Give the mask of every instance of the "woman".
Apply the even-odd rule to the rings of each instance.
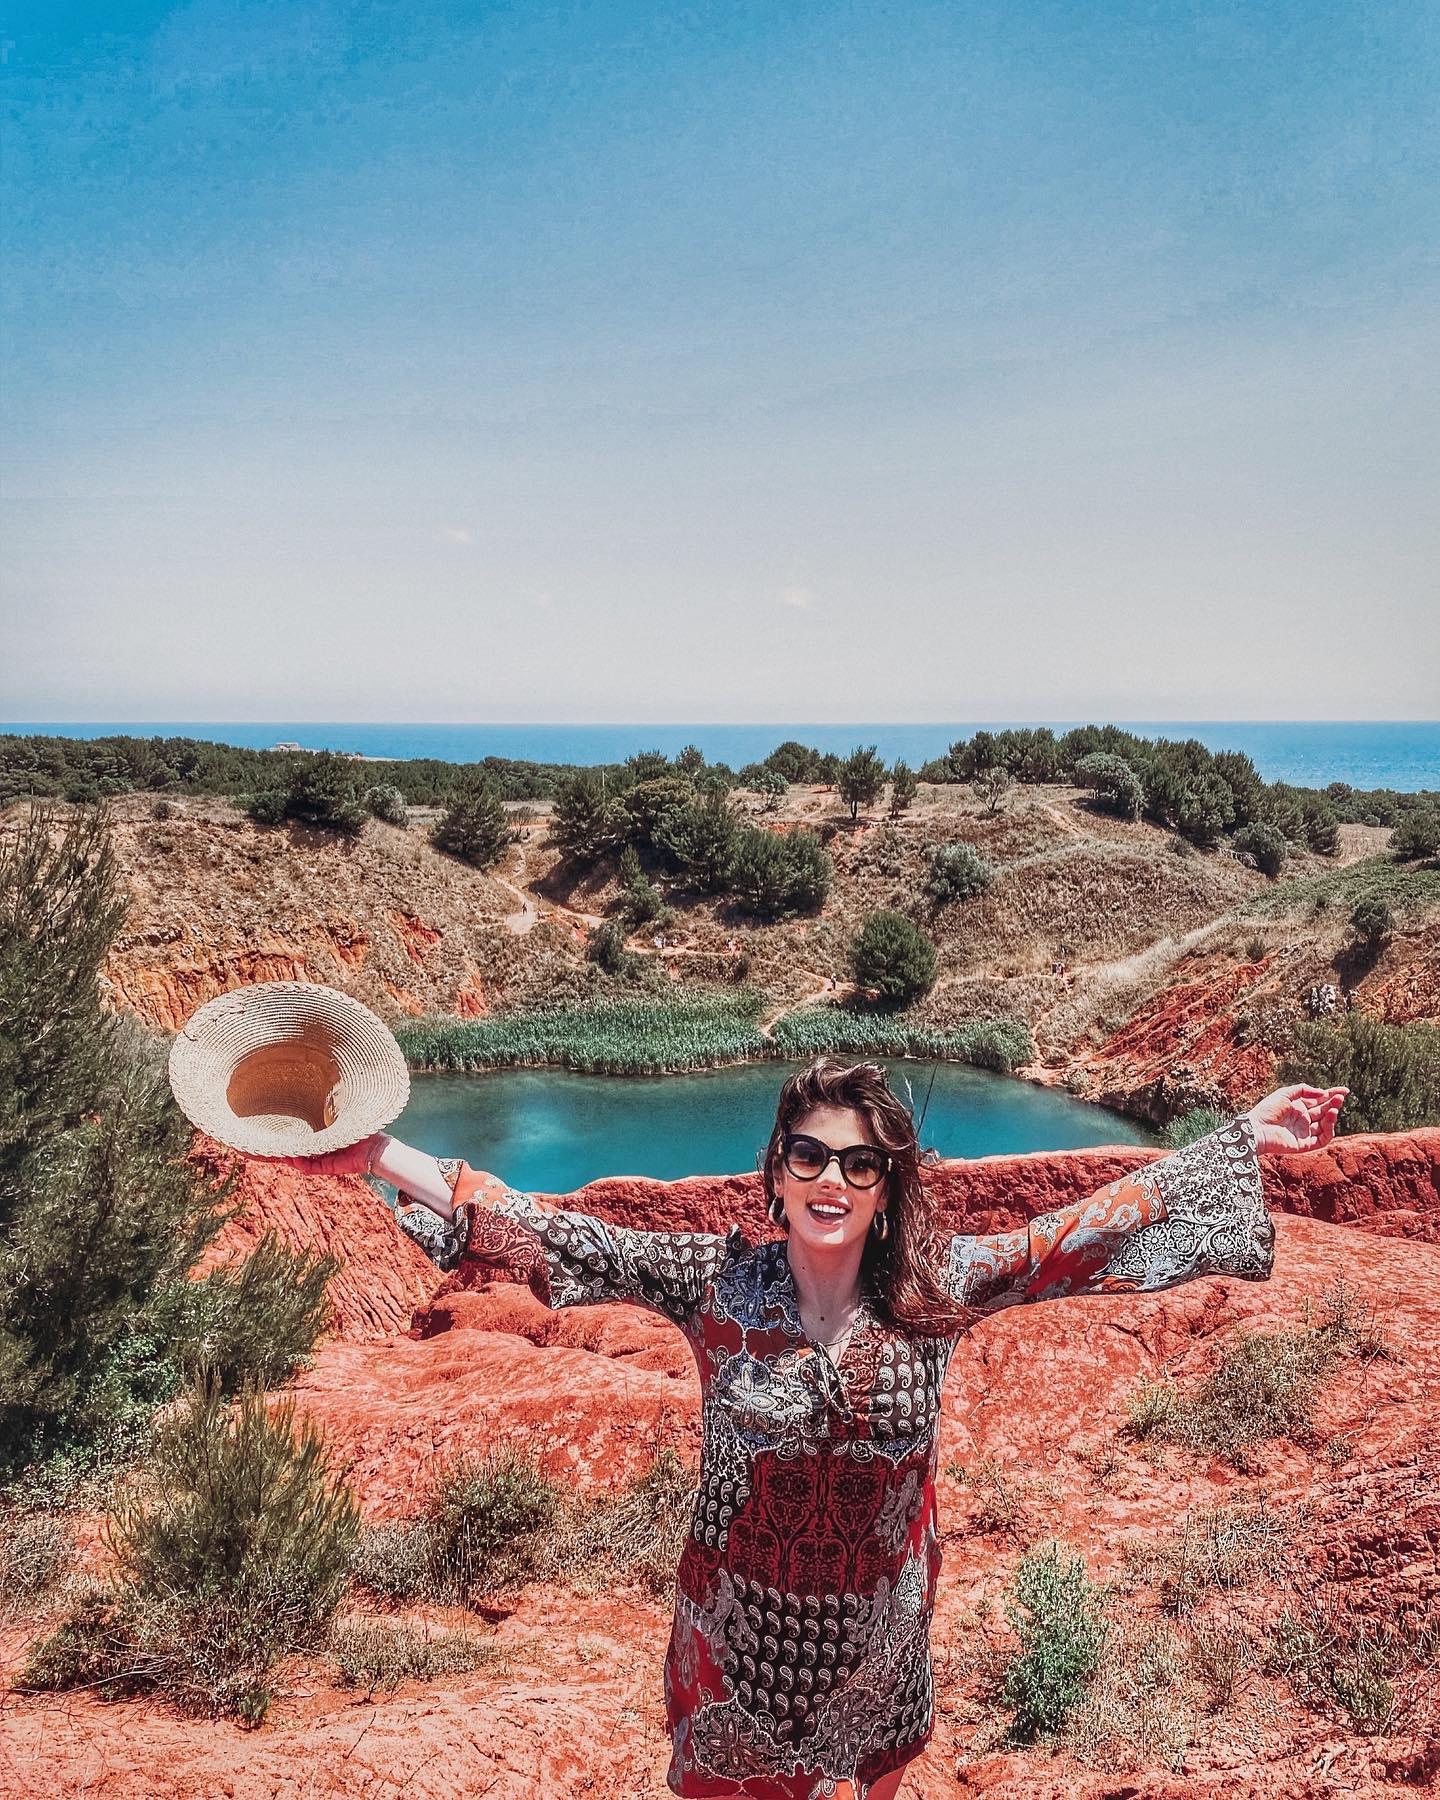
[[[375,1172],[448,1222],[435,1257],[465,1282],[504,1275],[525,1281],[549,1307],[627,1299],[661,1312],[683,1330],[696,1354],[702,1385],[702,1467],[690,1533],[680,1564],[664,1686],[673,1747],[668,1785],[681,1796],[751,1796],[753,1800],[891,1800],[933,1729],[928,1634],[940,1561],[934,1488],[941,1389],[953,1347],[978,1316],[1018,1303],[1074,1295],[1154,1291],[1208,1273],[1262,1281],[1271,1273],[1274,1233],[1263,1204],[1257,1152],[1299,1152],[1328,1143],[1347,1090],[1289,1086],[1220,1130],[1016,1231],[932,1243],[934,1216],[912,1118],[878,1066],[819,1059],[784,1082],[762,1172],[771,1217],[785,1235],[753,1246],[741,1236],[618,1229],[581,1213],[551,1211],[462,1162],[433,1159],[381,1133],[343,1153],[288,1162],[303,1173]]]

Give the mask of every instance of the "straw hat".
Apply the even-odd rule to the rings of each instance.
[[[200,1007],[177,1035],[169,1059],[169,1081],[178,1104],[194,1125],[236,1150],[262,1156],[317,1155],[352,1145],[393,1121],[407,1105],[410,1088],[408,1068],[396,1040],[383,1022],[364,1005],[340,991],[307,982],[280,981],[249,985],[221,995]]]

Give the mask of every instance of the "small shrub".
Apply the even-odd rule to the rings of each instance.
[[[985,1458],[972,1470],[955,1461],[946,1470],[975,1494],[975,1504],[967,1523],[980,1535],[1006,1537],[1018,1541],[1027,1541],[1037,1534],[1033,1503],[1040,1498],[1054,1498],[1054,1487],[1034,1477],[1008,1470],[992,1458]]]
[[[1390,906],[1378,896],[1367,896],[1354,907],[1351,916],[1351,925],[1362,942],[1371,945],[1378,945],[1393,928],[1394,919]]]
[[[1206,1691],[1208,1709],[1213,1713],[1223,1711],[1232,1703],[1240,1677],[1257,1663],[1256,1646],[1242,1626],[1234,1618],[1194,1618],[1189,1627],[1186,1646],[1188,1670]]]
[[[363,804],[371,815],[383,821],[403,828],[408,826],[408,811],[404,795],[399,788],[391,784],[381,784],[367,789],[363,798]]]
[[[966,842],[931,846],[927,852],[929,869],[925,890],[935,908],[970,899],[986,891],[994,879],[994,869]]]
[[[351,836],[357,836],[363,828],[366,816],[352,762],[332,752],[320,752],[302,757],[297,761],[285,792],[284,809],[286,817]]]
[[[1127,1434],[1137,1438],[1157,1438],[1224,1459],[1243,1472],[1253,1470],[1252,1449],[1263,1440],[1304,1435],[1309,1430],[1319,1389],[1343,1359],[1392,1354],[1371,1315],[1358,1308],[1356,1293],[1342,1282],[1333,1285],[1316,1317],[1309,1306],[1300,1326],[1271,1332],[1236,1331],[1212,1371],[1184,1395],[1170,1384],[1144,1381],[1128,1401]]]
[[[1283,834],[1273,825],[1263,821],[1255,821],[1244,826],[1236,832],[1232,841],[1236,851],[1253,859],[1260,871],[1273,879],[1279,874],[1284,865],[1288,851],[1287,842]]]
[[[176,1361],[189,1376],[211,1371],[226,1395],[235,1394],[247,1381],[272,1388],[290,1380],[309,1360],[330,1319],[327,1284],[342,1265],[336,1256],[288,1247],[270,1230],[242,1263],[219,1266],[197,1282],[183,1282],[172,1289],[166,1324],[173,1336]]]
[[[604,922],[592,932],[586,947],[587,957],[608,974],[623,978],[633,972],[635,959],[626,949],[626,930],[618,920],[610,920]]]
[[[259,1722],[269,1705],[269,1674],[281,1656],[319,1641],[343,1592],[359,1516],[352,1493],[333,1475],[322,1439],[311,1423],[296,1434],[292,1401],[268,1409],[263,1391],[249,1387],[232,1410],[213,1383],[195,1392],[189,1405],[160,1431],[144,1485],[123,1496],[110,1518],[109,1535],[117,1572],[110,1588],[89,1593],[59,1629],[36,1646],[24,1679],[29,1687],[57,1689],[91,1684],[107,1697],[149,1689],[194,1709]]]
[[[26,1604],[42,1600],[58,1587],[73,1564],[75,1548],[70,1534],[55,1514],[16,1510],[0,1516],[0,1619]]]
[[[1061,1741],[1085,1762],[1106,1769],[1160,1765],[1181,1769],[1191,1738],[1191,1715],[1181,1694],[1183,1650],[1171,1627],[1127,1619],[1107,1632],[1094,1675],[1065,1718]]]
[[[655,1597],[672,1596],[676,1572],[689,1532],[696,1494],[698,1471],[681,1463],[669,1447],[662,1449],[641,1477],[618,1495],[579,1504],[567,1532],[562,1532],[557,1543],[557,1564],[562,1568],[606,1569],[616,1575],[634,1576]]]
[[[429,1596],[431,1572],[435,1559],[430,1529],[424,1521],[408,1522],[396,1521],[360,1527],[351,1560],[352,1575],[360,1585],[379,1598],[394,1602]]]
[[[172,803],[168,799],[160,798],[155,801],[151,808],[151,816],[154,821],[161,822],[168,820],[174,815],[175,809]]]
[[[884,910],[869,914],[852,947],[852,964],[858,985],[877,991],[884,1001],[903,1006],[921,997],[933,986],[937,970],[936,951],[930,940],[903,914]]]
[[[1322,1087],[1345,1086],[1350,1090],[1336,1125],[1339,1132],[1398,1132],[1440,1124],[1440,1027],[1422,1022],[1394,1026],[1360,1011],[1349,1011],[1330,1021],[1303,1022],[1295,1027],[1293,1053],[1279,1068],[1280,1083],[1304,1082]]]
[[[1175,1614],[1188,1613],[1214,1591],[1232,1592],[1248,1586],[1258,1578],[1280,1576],[1287,1564],[1299,1517],[1286,1521],[1261,1504],[1257,1506],[1223,1506],[1188,1514],[1175,1538],[1158,1543],[1126,1544],[1123,1549],[1127,1569],[1158,1586],[1162,1603]]]
[[[1019,1650],[1006,1669],[1002,1689],[1004,1701],[1015,1709],[1010,1734],[1016,1743],[1028,1743],[1058,1731],[1085,1694],[1087,1684],[1098,1668],[1107,1633],[1102,1591],[1089,1580],[1082,1558],[1066,1554],[1057,1541],[1042,1550],[1032,1551],[1021,1559],[1005,1602],[1005,1615],[1019,1640]]]
[[[1432,808],[1421,807],[1407,812],[1394,827],[1389,846],[1390,854],[1398,860],[1408,861],[1430,859],[1440,855],[1440,813]]]
[[[1244,953],[1247,960],[1252,963],[1262,962],[1267,953],[1268,947],[1264,939],[1258,936],[1253,936],[1248,939],[1244,948]]]
[[[1264,1638],[1261,1665],[1267,1674],[1285,1676],[1300,1703],[1318,1711],[1338,1706],[1356,1730],[1369,1736],[1391,1729],[1400,1711],[1398,1683],[1433,1665],[1440,1654],[1440,1635],[1433,1622],[1404,1613],[1380,1622],[1354,1613],[1345,1603],[1306,1598],[1286,1608]]]
[[[286,816],[286,795],[282,789],[270,788],[242,796],[237,803],[256,824],[273,827],[284,823]]]
[[[562,1492],[532,1461],[507,1451],[477,1457],[461,1456],[440,1471],[435,1483],[428,1520],[431,1543],[431,1580],[433,1591],[463,1600],[529,1574],[544,1549],[531,1541],[554,1526],[561,1514]]]
[[[495,1648],[462,1631],[433,1636],[409,1626],[381,1620],[350,1619],[337,1626],[330,1639],[341,1685],[365,1690],[367,1698],[378,1692],[392,1692],[403,1681],[474,1670],[496,1655]]]
[[[1224,1127],[1229,1121],[1229,1116],[1213,1108],[1201,1107],[1191,1109],[1168,1124],[1162,1134],[1162,1141],[1168,1148],[1180,1149]]]

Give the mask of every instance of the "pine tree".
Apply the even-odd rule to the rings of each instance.
[[[481,781],[463,790],[452,802],[432,831],[431,840],[435,847],[477,868],[485,869],[497,862],[511,842],[512,830],[498,791],[490,781]]]
[[[272,1244],[261,1263],[232,1265],[193,1287],[187,1277],[225,1218],[229,1184],[212,1191],[188,1156],[191,1130],[169,1095],[161,1050],[132,1022],[108,1014],[101,1005],[100,968],[127,908],[103,815],[86,811],[65,822],[52,808],[36,808],[0,842],[0,1478],[62,1455],[81,1467],[131,1448],[156,1405],[176,1391],[182,1370],[204,1358],[224,1362],[223,1379],[235,1384],[260,1368],[286,1374],[312,1346],[324,1322],[321,1288],[331,1263]]]
[[[0,850],[0,1468],[13,1470],[65,1446],[81,1449],[126,1436],[176,1384],[176,1368],[159,1328],[158,1311],[219,1227],[218,1201],[186,1159],[189,1129],[173,1103],[161,1067],[139,1035],[101,1009],[99,978],[102,961],[127,909],[102,815],[85,812],[65,829],[53,811],[36,809]]]
[[[858,747],[839,765],[836,777],[836,784],[842,800],[850,807],[852,819],[857,818],[859,806],[872,804],[879,796],[884,786],[885,769],[874,745],[867,748]]]

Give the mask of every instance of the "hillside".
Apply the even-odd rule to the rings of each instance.
[[[1263,1162],[1267,1199],[1281,1215],[1274,1279],[1260,1285],[1206,1279],[1160,1295],[1070,1300],[985,1319],[957,1352],[946,1391],[940,1451],[943,1566],[934,1632],[938,1725],[933,1745],[907,1778],[906,1800],[1131,1796],[1133,1800],[1338,1800],[1426,1789],[1440,1773],[1436,1665],[1420,1639],[1402,1654],[1377,1725],[1374,1647],[1440,1622],[1440,1480],[1433,1398],[1440,1371],[1440,1246],[1422,1241],[1440,1217],[1440,1130],[1342,1140],[1321,1153]],[[407,1681],[393,1694],[341,1688],[325,1655],[296,1660],[262,1729],[180,1717],[155,1702],[6,1693],[0,1735],[0,1787],[19,1800],[90,1794],[105,1800],[161,1800],[220,1792],[240,1800],[372,1794],[661,1800],[668,1750],[659,1698],[669,1602],[634,1583],[593,1591],[579,1569],[573,1581],[533,1582],[498,1593],[478,1614],[409,1607],[388,1616],[432,1629],[482,1629],[494,1656],[474,1672]],[[341,1327],[299,1383],[300,1403],[341,1449],[370,1520],[411,1516],[428,1471],[453,1451],[504,1444],[526,1451],[582,1492],[616,1487],[667,1445],[693,1463],[698,1444],[698,1382],[686,1343],[664,1320],[631,1307],[590,1307],[549,1314],[518,1286],[444,1287],[357,1180],[307,1181],[250,1167],[243,1186],[245,1232],[279,1220],[299,1239],[353,1245]],[[1310,1426],[1257,1445],[1246,1466],[1126,1435],[1129,1401],[1145,1379],[1194,1380],[1213,1367],[1239,1331],[1295,1331],[1341,1303],[1367,1344],[1324,1385]],[[1074,1546],[1109,1587],[1115,1659],[1083,1718],[1084,1735],[1056,1754],[1007,1749],[993,1684],[1010,1642],[1000,1602],[1021,1553],[1055,1535]],[[949,1164],[940,1174],[950,1223],[1000,1224],[1059,1203],[1149,1154],[1118,1149]],[[625,1223],[765,1228],[754,1176],[672,1183],[592,1184],[571,1202]],[[1327,1689],[1295,1623],[1332,1633],[1319,1652],[1335,1669],[1372,1670],[1370,1687]],[[29,1612],[0,1629],[0,1658],[10,1681],[44,1618]],[[80,1561],[94,1568],[102,1555],[90,1532]],[[413,1324],[397,1328],[418,1280]]]
[[[114,801],[115,839],[134,905],[107,967],[112,999],[158,1031],[174,1030],[205,999],[247,981],[301,977],[345,988],[392,1021],[428,1014],[464,1019],[553,1001],[582,1001],[635,988],[753,985],[768,995],[768,1017],[797,1004],[842,1000],[848,992],[848,946],[865,914],[880,906],[906,910],[936,939],[940,972],[934,990],[907,1016],[938,1028],[997,1013],[1022,1019],[1035,1035],[1037,1061],[1021,1073],[1160,1121],[1193,1104],[1240,1105],[1263,1091],[1311,989],[1328,982],[1351,991],[1358,1006],[1393,1021],[1440,1018],[1440,875],[1394,868],[1383,855],[1386,829],[1344,825],[1338,859],[1297,854],[1276,883],[1223,850],[1200,853],[1156,826],[1097,813],[1081,789],[1020,787],[993,817],[963,787],[922,785],[915,806],[895,822],[878,813],[852,822],[830,789],[794,787],[777,810],[741,794],[755,822],[780,832],[808,825],[827,837],[836,880],[820,915],[758,925],[722,901],[666,890],[674,914],[661,947],[651,927],[629,940],[639,977],[606,976],[584,955],[587,937],[618,899],[610,864],[577,879],[558,861],[541,807],[498,867],[484,875],[434,851],[418,811],[407,830],[371,820],[357,841],[303,826],[259,827],[221,801],[183,799],[161,820],[140,795]],[[934,912],[922,895],[928,845],[969,842],[997,873],[984,895]],[[1356,897],[1381,886],[1397,922],[1372,961],[1357,955],[1348,921]]]

